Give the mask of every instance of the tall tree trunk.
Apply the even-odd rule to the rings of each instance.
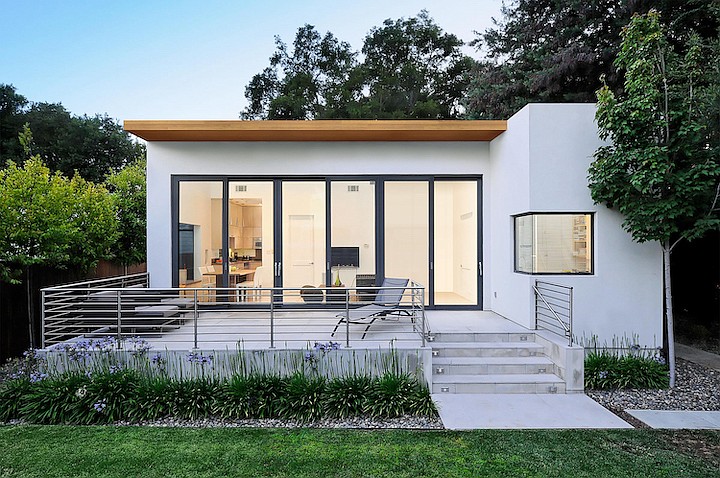
[[[662,245],[663,251],[664,279],[664,289],[667,324],[668,356],[668,361],[670,377],[670,387],[674,389],[675,383],[676,373],[674,333],[674,321],[672,301],[671,274],[671,268],[670,257],[671,251],[670,240],[665,240]]]
[[[27,314],[30,346],[31,350],[36,348],[35,337],[34,314],[34,303],[32,295],[31,272],[31,266],[25,266],[26,278],[25,282],[26,286]]]

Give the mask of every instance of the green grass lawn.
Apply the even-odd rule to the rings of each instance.
[[[306,477],[326,476],[351,477],[512,476],[671,477],[692,476],[705,477],[720,476],[720,432],[678,432],[646,430],[600,431],[569,430],[565,431],[498,431],[484,430],[468,432],[433,431],[372,431],[297,429],[292,430],[234,429],[167,429],[140,427],[0,426],[0,477],[127,477],[138,476],[161,477],[270,476]]]

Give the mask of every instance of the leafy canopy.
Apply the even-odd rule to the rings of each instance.
[[[110,194],[118,226],[118,234],[117,243],[114,249],[114,259],[125,265],[143,263],[146,259],[146,227],[147,223],[146,214],[146,160],[139,160],[108,176],[106,184],[110,190]]]
[[[713,110],[720,99],[720,83],[717,71],[720,60],[720,50],[716,45],[703,45],[698,35],[685,38],[687,46],[685,55],[678,55],[669,44],[658,13],[651,10],[647,15],[635,15],[622,34],[623,41],[615,65],[625,72],[624,94],[618,95],[606,84],[598,92],[597,120],[601,137],[612,142],[597,151],[589,172],[590,189],[594,201],[618,209],[625,217],[624,226],[638,242],[661,241],[667,248],[670,240],[677,237],[690,239],[698,237],[708,230],[720,226],[717,215],[718,185],[720,178],[720,147],[717,134],[717,123],[712,128]]]
[[[416,17],[385,21],[382,26],[373,28],[365,38],[361,53],[352,50],[348,43],[337,40],[331,32],[321,36],[311,24],[298,29],[292,51],[276,36],[276,51],[270,59],[270,66],[254,76],[244,92],[250,106],[240,114],[243,119],[316,119],[369,118],[453,118],[461,115],[460,101],[467,88],[469,71],[474,61],[461,52],[463,42],[454,35],[446,33],[436,24],[426,11],[421,11]]]
[[[651,7],[660,11],[669,26],[671,44],[674,48],[681,47],[689,31],[695,31],[702,39],[717,38],[718,18],[710,13],[719,4],[717,0],[612,0],[594,1],[572,0],[512,0],[503,5],[502,18],[491,28],[480,34],[473,43],[484,56],[473,71],[466,101],[467,116],[474,119],[506,119],[530,102],[595,102],[595,91],[603,85],[600,78],[604,75],[606,85],[616,93],[621,93],[623,85],[622,71],[613,70],[613,62],[619,52],[622,30],[635,13],[646,13]]]
[[[101,258],[107,257],[117,236],[117,230],[110,196],[105,188],[87,181],[78,175],[69,179],[56,172],[52,173],[39,157],[33,156],[25,161],[22,167],[12,162],[4,170],[0,170],[0,250],[0,280],[16,283],[24,268],[39,264],[62,268],[72,266],[82,269],[89,269]],[[31,144],[31,139],[27,128],[21,139],[24,145]]]
[[[128,133],[123,130],[121,125],[107,115],[83,116],[72,116],[61,104],[40,102],[30,102],[24,97],[18,94],[13,86],[0,84],[0,168],[10,161],[21,165],[27,157],[23,148],[18,139],[23,130],[23,125],[28,124],[33,133],[33,140],[30,153],[37,156],[52,170],[61,172],[70,178],[77,171],[84,179],[97,183],[102,183],[109,171],[118,171],[127,164],[139,158],[145,158],[145,147],[131,139]]]

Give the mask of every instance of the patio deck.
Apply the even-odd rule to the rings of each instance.
[[[247,350],[265,349],[270,348],[269,326],[270,317],[268,312],[255,310],[240,312],[204,312],[200,314],[197,326],[198,332],[197,348],[205,350],[230,350],[241,347]],[[293,312],[275,312],[275,331],[274,338],[275,348],[299,349],[311,346],[316,342],[335,341],[347,347],[346,326],[342,323],[334,337],[330,335],[338,321],[333,312]],[[432,332],[485,333],[523,333],[529,330],[491,311],[445,311],[427,310],[426,315]],[[377,319],[372,325],[365,339],[360,339],[366,326],[350,324],[350,348],[372,349],[386,347],[392,342],[396,347],[409,348],[420,348],[423,343],[408,318]],[[178,328],[153,335],[144,336],[156,350],[191,350],[194,346],[194,321],[189,320]]]

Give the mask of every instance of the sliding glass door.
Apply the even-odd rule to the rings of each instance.
[[[476,307],[481,306],[480,180],[476,178],[343,178],[248,180],[213,177],[207,180],[192,177],[178,179],[176,188],[178,205],[174,239],[174,283],[189,287],[285,287],[294,288],[326,286],[338,283],[347,287],[380,285],[384,277],[407,278],[425,287],[425,302],[427,306]],[[301,300],[297,294],[288,294],[289,300]],[[240,292],[227,297],[246,297]]]
[[[478,284],[479,272],[478,249],[478,214],[477,181],[467,181],[457,180],[441,181],[435,180],[434,185],[434,271],[433,304],[438,305],[474,305],[478,303]]]

